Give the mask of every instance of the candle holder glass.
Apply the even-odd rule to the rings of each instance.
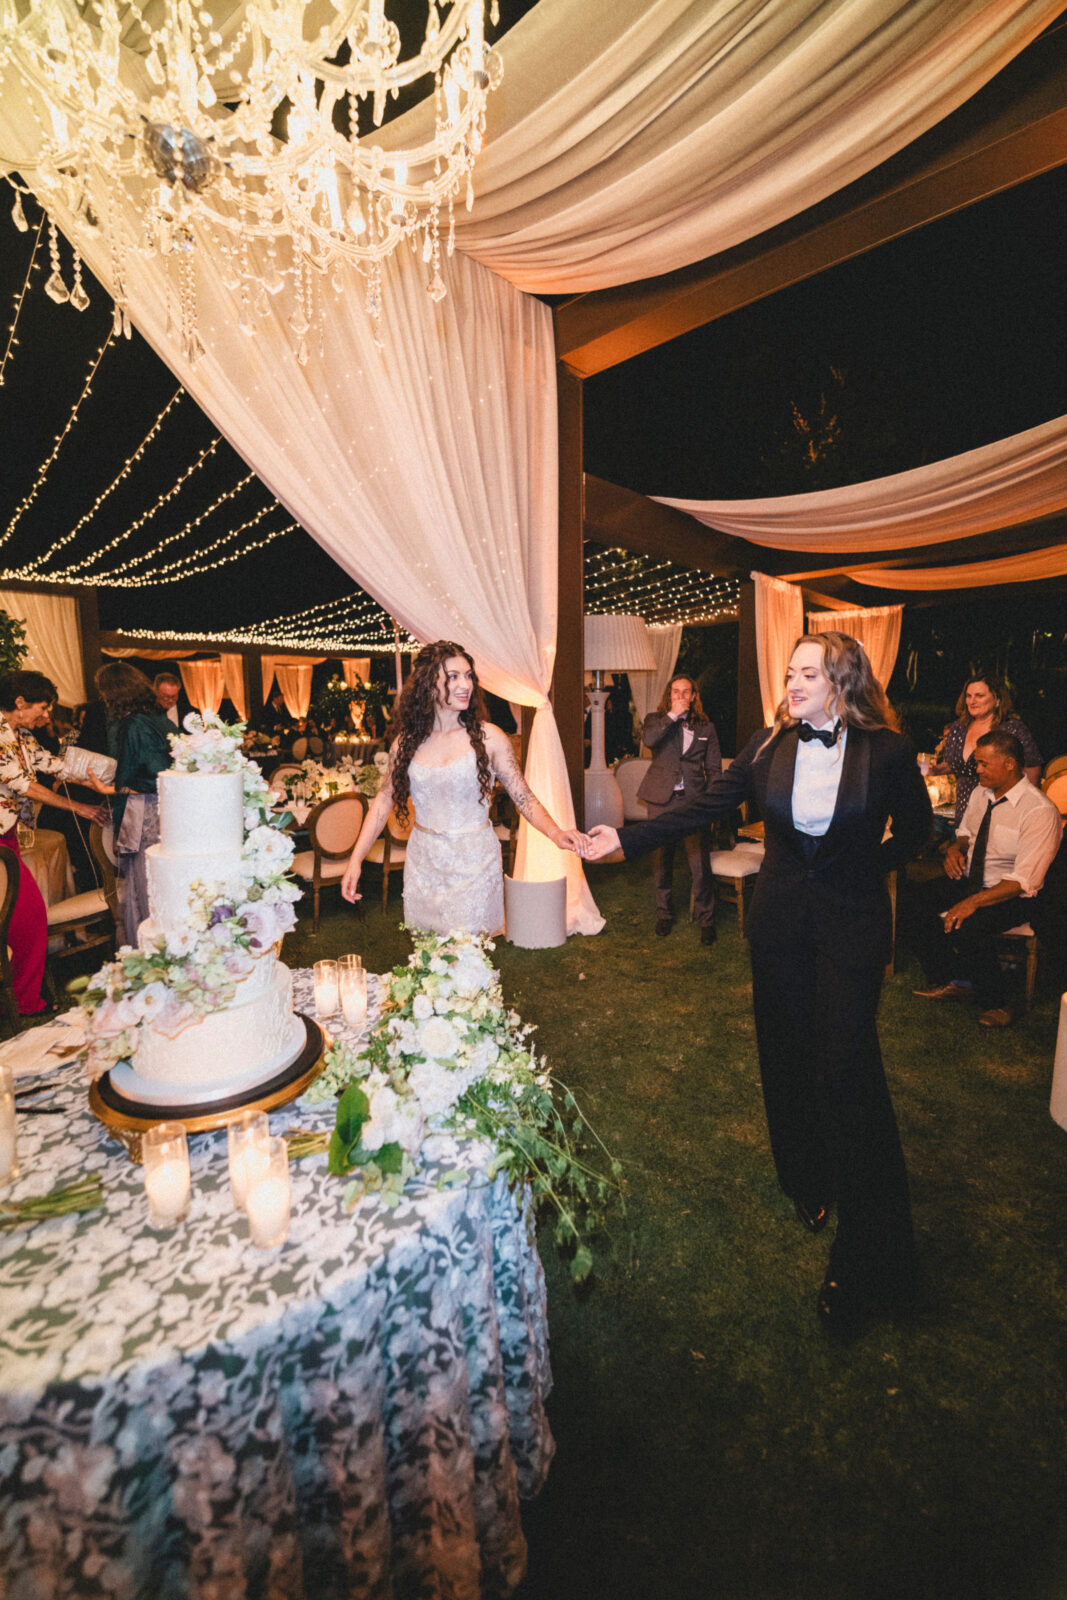
[[[234,1205],[238,1211],[245,1211],[248,1185],[265,1172],[267,1165],[267,1148],[270,1137],[269,1122],[266,1113],[249,1109],[227,1125],[229,1172]]]
[[[289,1232],[291,1209],[291,1195],[288,1150],[285,1139],[273,1135],[266,1145],[266,1164],[263,1173],[250,1182],[247,1189],[246,1206],[252,1243],[260,1249],[276,1248],[285,1242]]]
[[[167,1229],[183,1221],[188,1214],[191,1195],[191,1184],[186,1130],[180,1122],[162,1122],[146,1130],[142,1138],[142,1153],[150,1226],[159,1229]]]
[[[337,1013],[340,1005],[338,963],[332,959],[315,962],[313,970],[314,999],[317,1016],[324,1019]]]
[[[365,1027],[367,1015],[367,973],[360,967],[342,968],[340,976],[340,999],[342,1012],[346,1026],[361,1031]]]

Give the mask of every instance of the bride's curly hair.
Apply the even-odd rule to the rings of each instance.
[[[468,734],[476,756],[480,797],[488,803],[493,792],[494,780],[485,745],[483,726],[486,720],[486,710],[473,659],[468,651],[452,641],[440,640],[421,649],[414,659],[411,672],[398,698],[388,736],[394,738],[391,777],[395,812],[402,823],[407,823],[410,796],[409,767],[415,752],[432,731],[436,712],[439,677],[446,661],[455,656],[465,659],[472,672],[473,692],[468,707],[459,716],[459,721]]]

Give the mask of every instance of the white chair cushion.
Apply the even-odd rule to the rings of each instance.
[[[405,844],[395,840],[391,840],[390,861],[391,867],[403,864],[406,852]],[[365,860],[382,865],[384,857],[384,839],[379,837],[366,855]]]
[[[1025,923],[1004,931],[1003,937],[1030,937],[1034,936],[1034,931],[1029,923]]]
[[[108,909],[106,899],[102,890],[95,889],[68,898],[54,904],[47,909],[47,922],[49,927],[86,920],[106,913]]]
[[[296,875],[309,882],[314,880],[314,851],[308,850],[297,853],[294,857],[291,869]],[[347,859],[330,860],[322,859],[320,865],[320,882],[342,877],[347,867]]]
[[[758,874],[762,864],[762,857],[754,857],[738,849],[726,851],[713,851],[709,853],[709,861],[713,875],[736,878]]]

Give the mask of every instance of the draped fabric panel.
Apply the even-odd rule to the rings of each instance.
[[[896,663],[902,623],[903,605],[891,605],[883,607],[859,608],[829,612],[808,612],[807,617],[808,632],[813,634],[838,630],[857,639],[866,652],[876,679],[887,689]]]
[[[245,689],[243,657],[240,653],[220,653],[219,661],[223,679],[224,694],[233,704],[241,721],[247,721],[248,711]]]
[[[308,664],[295,664],[280,659],[275,665],[275,674],[288,714],[298,722],[308,717],[311,696],[313,667]]]
[[[370,657],[362,658],[343,658],[342,663],[342,671],[345,684],[351,688],[357,687],[360,683],[366,684],[369,680],[370,672]]]
[[[784,550],[867,553],[925,546],[1000,529],[1054,513],[1067,505],[1067,415],[1024,432],[965,453],[898,474],[830,490],[767,499],[700,501],[653,497],[689,514],[701,523],[761,545]]]
[[[75,598],[47,592],[11,591],[0,590],[0,608],[25,624],[28,649],[25,664],[27,668],[41,672],[57,686],[59,704],[73,708],[85,702],[86,694],[78,604]]]
[[[315,667],[328,659],[323,656],[276,655],[264,653],[260,658],[263,702],[265,706],[269,701],[278,665],[303,666]]]
[[[639,723],[658,705],[667,684],[675,668],[683,630],[681,623],[647,627],[648,640],[656,660],[656,669],[651,672],[631,671],[628,676]]]
[[[753,571],[751,575],[755,585],[755,622],[757,657],[761,700],[765,726],[771,726],[784,693],[785,674],[792,646],[803,632],[804,620],[801,589],[789,583]]]
[[[878,587],[922,592],[950,589],[983,587],[1011,583],[1042,581],[1067,575],[1067,543],[1056,546],[978,562],[952,566],[915,569],[867,568],[850,573],[854,581]]]
[[[191,704],[203,714],[218,714],[224,692],[224,679],[222,666],[219,660],[182,661],[178,664],[183,686]]]
[[[457,218],[457,247],[524,289],[538,293],[586,291],[661,274],[732,247],[813,205],[887,159],[968,99],[1031,41],[1063,9],[1058,0],[788,0],[735,0],[729,5],[692,4],[692,0],[541,0],[501,40],[504,82],[488,103],[487,142],[475,169],[475,209]],[[426,102],[380,132],[383,148],[429,132],[431,112]]]

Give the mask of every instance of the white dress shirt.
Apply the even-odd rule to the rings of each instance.
[[[1062,839],[1062,820],[1056,806],[1024,776],[1003,798],[1005,803],[996,805],[992,813],[985,857],[983,887],[990,888],[1006,879],[1020,883],[1022,897],[1033,897],[1040,889]],[[975,840],[987,808],[995,800],[992,791],[980,785],[971,795],[958,829],[957,842],[968,845],[968,871]]]
[[[682,751],[683,755],[687,752],[694,739],[694,735],[687,722],[683,729]],[[675,793],[684,792],[684,780],[680,778],[673,788]],[[673,722],[677,722],[684,713],[669,713],[668,717]]]
[[[844,760],[848,728],[842,727],[836,743],[828,749],[820,740],[798,741],[792,798],[793,823],[797,830],[812,837],[821,837],[825,835],[833,818]]]

